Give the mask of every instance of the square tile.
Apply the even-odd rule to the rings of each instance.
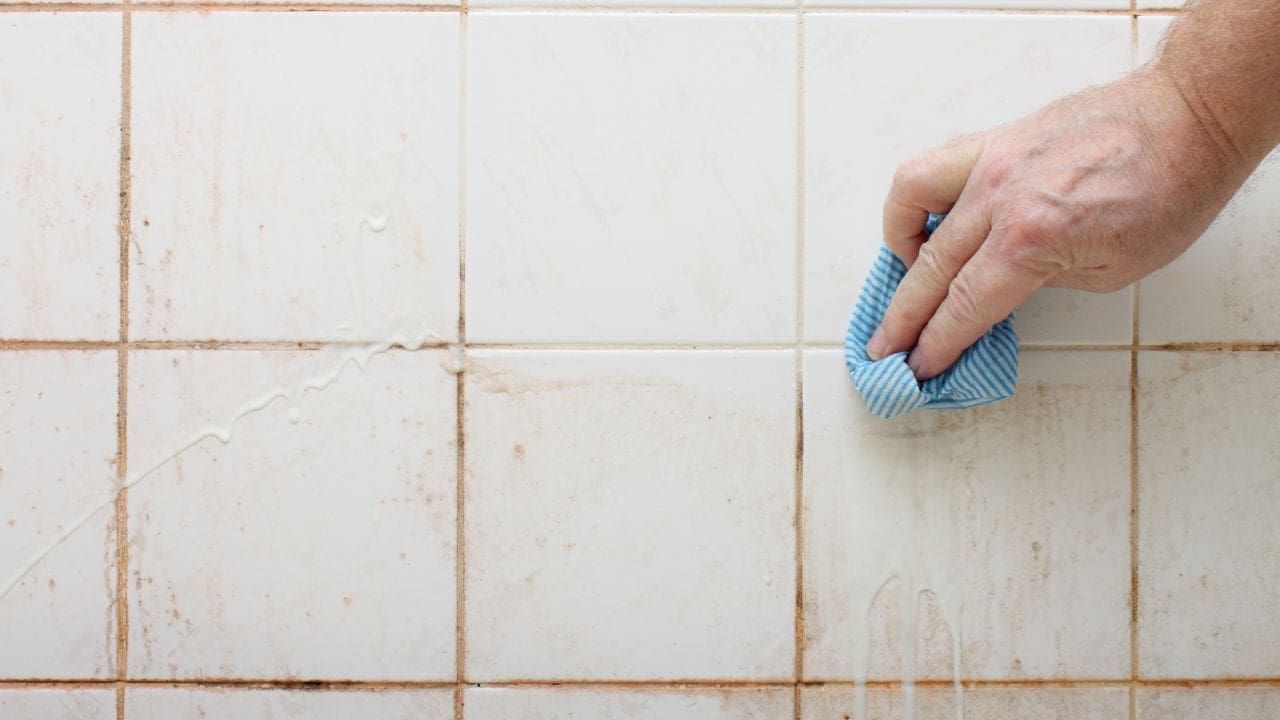
[[[842,342],[852,307],[882,240],[882,206],[898,164],[955,136],[1010,121],[1072,91],[1121,76],[1130,67],[1130,29],[1127,17],[963,14],[810,14],[806,15],[805,46],[805,187],[806,339],[821,342]],[[1127,290],[1105,295],[1055,289],[1040,290],[1020,311],[1015,325],[1024,343],[1129,343],[1131,336],[1131,293]],[[913,62],[900,61],[905,47],[911,48]]]
[[[0,715],[9,720],[116,720],[115,695],[114,690],[18,689],[0,690]]]
[[[527,679],[788,679],[793,678],[794,628],[795,354],[781,351],[602,351],[594,352],[477,352],[468,361],[466,395],[467,678],[472,681]]]
[[[456,13],[138,13],[133,28],[133,177],[130,317],[132,337],[148,339],[380,339],[377,330],[387,316],[416,318],[445,338],[455,337],[458,312],[459,33]]]
[[[639,342],[786,342],[795,340],[796,116],[796,20],[791,16],[718,14],[550,14],[471,13],[468,32],[467,311],[468,339],[480,341]]]
[[[114,597],[116,582],[111,501],[115,475],[117,387],[116,353],[108,352],[50,351],[0,352],[0,619],[0,678],[102,678],[114,675],[115,647]],[[9,580],[49,547],[55,547],[5,594]],[[95,508],[102,508],[57,546],[53,545],[61,532]]]
[[[395,351],[373,357],[363,373],[339,352],[182,351],[143,350],[130,356],[129,477],[146,476],[130,492],[130,674],[142,678],[296,678],[406,680],[452,680],[455,673],[456,379],[440,367],[444,353]],[[329,389],[270,403],[232,423],[237,414],[310,380],[329,378],[338,368],[346,368]],[[234,429],[227,444],[209,436],[189,448],[191,437],[224,431]]]
[[[1030,352],[1023,355],[1018,391],[1011,400],[967,412],[915,412],[888,422],[871,415],[855,392],[838,351],[810,351],[805,358],[804,564],[805,676],[812,680],[854,680],[856,671],[878,681],[905,678],[952,680],[957,662],[965,679],[1122,678],[1129,674],[1129,355],[1122,352]]]
[[[305,691],[287,690],[227,689],[133,688],[128,689],[126,700],[127,716],[132,720],[172,720],[197,717],[203,720],[244,720],[248,718],[303,718],[313,720],[454,720],[453,690]]]
[[[964,690],[959,699],[952,688],[924,687],[915,690],[913,707],[908,708],[908,697],[900,690],[872,688],[866,690],[864,706],[860,708],[854,688],[829,686],[802,690],[802,720],[950,720],[960,717],[971,720],[1128,720],[1128,687],[1074,688],[1042,687],[980,688]]]
[[[1143,343],[1206,342],[1280,342],[1280,319],[1272,309],[1280,300],[1280,280],[1270,270],[1280,239],[1280,206],[1274,201],[1280,194],[1280,151],[1274,152],[1262,163],[1200,239],[1181,258],[1141,282],[1140,331]],[[1172,17],[1144,17],[1139,20],[1140,51],[1144,59],[1151,57]]]
[[[1137,695],[1136,720],[1199,720],[1204,717],[1216,720],[1268,720],[1280,717],[1280,690],[1274,687],[1243,687],[1188,688],[1140,688]]]
[[[115,339],[119,330],[119,205],[121,20],[118,14],[37,14],[9,13],[0,16],[0,104],[4,109],[4,129],[0,137],[0,265],[0,338],[77,339]]]
[[[793,692],[789,689],[689,689],[667,690],[635,689],[507,689],[481,688],[467,690],[465,696],[465,717],[469,720],[508,720],[516,718],[537,718],[541,720],[571,720],[582,718],[597,720],[793,720]]]
[[[1265,408],[1280,398],[1271,379],[1280,371],[1280,357],[1274,353],[1141,353],[1140,364],[1139,638],[1142,676],[1156,678],[1181,678],[1274,676],[1280,665],[1280,642],[1274,629],[1280,624],[1280,599],[1274,590],[1280,583],[1280,536],[1273,530],[1280,518],[1280,429]]]

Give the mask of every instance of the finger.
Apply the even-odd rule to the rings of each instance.
[[[920,335],[918,343],[908,358],[908,364],[919,380],[926,380],[936,376],[956,362],[962,353],[996,324],[1007,317],[1047,280],[1054,275],[1057,269],[1049,266],[1031,267],[1024,263],[1010,262],[1000,239],[992,235],[980,248],[952,281],[946,297]]]
[[[960,196],[986,143],[980,135],[970,135],[958,138],[941,147],[904,162],[896,172],[883,210],[883,231],[886,244],[909,268],[914,264],[920,247],[927,239],[924,228],[928,215],[950,212]]]
[[[868,356],[874,360],[912,348],[924,328],[943,301],[953,280],[967,261],[974,255],[990,230],[988,216],[962,198],[950,215],[920,248],[915,262],[899,284],[880,323],[867,346]]]

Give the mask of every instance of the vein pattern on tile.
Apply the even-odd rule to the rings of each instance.
[[[118,207],[120,134],[120,19],[110,14],[5,14],[0,17],[0,106],[4,124],[0,136],[0,298],[0,338],[114,340],[118,331]]]
[[[1280,398],[1271,379],[1280,374],[1280,357],[1273,353],[1142,353],[1140,360],[1140,551],[1139,634],[1144,678],[1271,677],[1280,669],[1280,599],[1274,590],[1280,583],[1280,535],[1273,531],[1280,513],[1280,429],[1267,409]]]
[[[788,352],[617,351],[573,352],[477,352],[468,364],[466,399],[467,678],[473,681],[512,679],[790,679],[794,657],[794,355]]]
[[[116,473],[116,354],[112,352],[0,352],[0,581],[7,580],[55,537],[63,527],[99,504],[104,492],[109,492]],[[111,512],[104,509],[36,566],[0,602],[0,678],[100,678],[112,675],[115,644],[113,538],[109,537]]]
[[[636,14],[605,15],[472,13],[469,20],[467,175],[468,338],[476,341],[641,342],[789,342],[795,339],[796,30],[794,17],[758,15]]]
[[[455,337],[458,308],[458,17],[452,14],[316,13],[175,13],[142,13],[133,18],[133,181],[130,315],[132,336],[145,339],[244,339],[355,338],[374,341],[387,316],[419,318],[446,339]]]
[[[806,678],[819,680],[904,679],[953,680],[957,650],[963,679],[1112,678],[1128,676],[1129,579],[1128,353],[1025,353],[1017,394],[1003,403],[967,412],[918,412],[887,422],[869,414],[852,388],[839,351],[811,351],[805,357],[805,544]]]
[[[805,67],[806,339],[832,343],[843,339],[849,312],[882,240],[882,207],[897,165],[956,136],[1011,121],[1071,91],[1120,76],[1130,67],[1129,18],[1074,16],[810,13],[806,17]],[[1101,295],[1046,288],[1035,295],[1019,312],[1015,327],[1025,342],[1128,342],[1130,338],[1130,292]],[[902,62],[907,47],[913,61]]]
[[[456,463],[455,379],[441,368],[442,352],[392,352],[373,358],[363,373],[352,367],[327,390],[307,395],[292,408],[280,401],[237,421],[229,444],[208,438],[163,466],[130,490],[130,672],[144,678],[201,678],[206,677],[452,680],[454,674]],[[333,367],[326,353],[140,351],[130,357],[130,467],[152,467],[202,426],[222,423],[245,399],[259,397],[282,380]]]

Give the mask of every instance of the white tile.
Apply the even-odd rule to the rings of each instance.
[[[116,720],[115,690],[17,689],[0,690],[0,715],[7,720]]]
[[[1170,10],[1168,9],[1180,10],[1184,8],[1189,4],[1188,0],[1137,0],[1137,8],[1140,10]],[[1145,18],[1140,18],[1140,24]]]
[[[0,141],[0,293],[0,338],[81,339],[115,339],[119,326],[119,255],[118,222],[121,31],[119,14],[8,14],[0,15],[0,101],[4,118]]]
[[[1270,380],[1280,372],[1280,357],[1272,353],[1217,353],[1143,353],[1140,359],[1139,633],[1143,676],[1159,678],[1189,678],[1230,676],[1273,676],[1280,665],[1280,642],[1274,629],[1280,624],[1280,599],[1274,590],[1280,583],[1280,535],[1273,531],[1280,518],[1280,491],[1276,468],[1280,466],[1280,430],[1266,408],[1280,400],[1280,392]]]
[[[204,720],[226,720],[304,718],[314,720],[454,720],[453,689],[427,690],[331,691],[327,692],[290,690],[143,688],[129,688],[126,699],[127,716],[132,720],[176,720],[180,718],[200,718]]]
[[[417,318],[445,338],[455,335],[458,310],[458,148],[459,124],[458,17],[454,14],[318,13],[140,13],[133,25],[133,179],[130,309],[131,335],[136,338],[282,339],[352,337],[375,339],[386,316]]]
[[[1144,64],[1154,59],[1161,41],[1174,21],[1174,17],[1162,16],[1139,16],[1137,29],[1138,33],[1138,63]],[[1143,7],[1143,3],[1151,0],[1139,0],[1139,7]]]
[[[110,499],[115,476],[117,385],[115,352],[25,351],[0,353],[0,584],[1,593],[15,575],[52,544],[62,530]],[[34,567],[0,602],[0,678],[102,678],[114,673],[115,631],[113,601],[116,579],[114,565],[115,537],[110,531],[111,507],[105,507]]]
[[[1280,689],[1273,687],[1220,687],[1210,688],[1140,688],[1137,695],[1136,720],[1198,720],[1211,718],[1215,720],[1273,720],[1280,717]]]
[[[919,411],[889,422],[870,415],[853,389],[838,351],[813,351],[806,354],[804,404],[806,678],[849,680],[866,671],[872,679],[953,679],[956,636],[964,679],[1127,678],[1129,667],[1129,563],[1128,354],[1119,352],[1024,352],[1016,397],[1002,403],[964,413]],[[916,612],[904,598],[904,586],[921,591]]]
[[[1131,36],[1128,17],[1075,16],[810,13],[806,18],[805,190],[806,338],[830,343],[843,339],[850,311],[882,239],[882,207],[897,165],[909,158],[944,143],[952,137],[1010,121],[1076,89],[1117,77],[1129,68]],[[1016,325],[1023,342],[1129,342],[1131,332],[1130,292],[1101,295],[1061,290],[1043,290],[1021,308]],[[909,48],[912,62],[902,62],[904,48]]]
[[[791,352],[568,352],[478,352],[468,363],[466,395],[467,678],[478,681],[505,679],[781,679],[793,676],[795,571],[794,564],[795,417],[794,356]]]
[[[1199,240],[1178,260],[1141,283],[1140,338],[1145,343],[1238,341],[1245,342],[1275,342],[1280,339],[1280,319],[1272,309],[1280,299],[1280,278],[1275,277],[1269,261],[1280,239],[1280,206],[1274,200],[1280,193],[1280,150],[1268,157]],[[1144,60],[1152,56],[1159,41],[1172,19],[1165,17],[1144,17],[1139,20],[1140,53]]]
[[[802,720],[948,720],[962,716],[966,720],[1128,720],[1128,687],[1072,688],[1044,687],[980,688],[964,690],[958,697],[952,688],[928,687],[916,689],[913,701],[900,690],[871,688],[866,691],[864,707],[860,708],[854,689],[849,686],[829,686],[802,690]],[[915,703],[909,710],[908,702]]]
[[[340,354],[243,351],[138,351],[130,359],[129,458],[131,479],[158,467],[130,491],[130,673],[149,678],[231,677],[452,680],[455,642],[456,380],[441,367],[442,353],[395,351],[374,357],[364,373],[351,364],[329,389],[275,402],[236,421],[229,444],[208,438],[164,464],[197,430],[225,427],[238,409],[341,367]]]
[[[467,169],[467,318],[469,339],[486,341],[781,342],[795,339],[796,18],[765,15],[623,14],[471,14],[469,22]]]
[[[791,720],[793,716],[793,692],[789,689],[690,689],[670,690],[628,689],[505,689],[483,688],[468,690],[465,695],[465,717],[469,720],[509,720],[515,718],[537,718],[541,720],[573,720],[579,718],[598,720]]]

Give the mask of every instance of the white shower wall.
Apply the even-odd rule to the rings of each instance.
[[[1280,566],[1279,430],[1255,409],[1280,401],[1270,375],[1280,371],[1280,280],[1267,261],[1280,241],[1280,155],[1268,161],[1187,257],[1133,289],[1104,296],[1045,290],[1018,313],[1024,349],[1018,395],[988,409],[881,421],[865,412],[842,367],[844,321],[878,243],[880,208],[896,163],[952,136],[1010,120],[1068,92],[1119,77],[1149,56],[1177,10],[1113,0],[903,3],[676,2],[661,6],[518,4],[0,3],[0,583],[1,718],[467,718],[806,718],[1268,718],[1280,713]]]

